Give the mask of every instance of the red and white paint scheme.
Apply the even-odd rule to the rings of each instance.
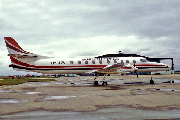
[[[150,62],[145,59],[147,58],[141,57],[113,57],[97,58],[99,57],[91,58],[85,58],[87,59],[79,58],[53,58],[39,55],[28,52],[22,49],[15,40],[11,37],[4,37],[5,41],[9,54],[12,64],[8,66],[12,67],[17,70],[21,70],[25,71],[36,72],[46,74],[73,74],[96,73],[112,74],[119,73],[141,72],[151,72],[162,71],[166,71],[171,69],[171,67],[167,65],[162,63]]]

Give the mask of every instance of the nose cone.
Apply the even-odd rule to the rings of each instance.
[[[167,65],[166,64],[166,68],[169,70],[171,70],[171,66]]]

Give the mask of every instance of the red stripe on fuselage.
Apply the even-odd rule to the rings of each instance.
[[[35,67],[35,65],[31,65],[26,63],[24,63],[16,59],[12,56],[10,56],[11,61],[16,64],[27,67]]]
[[[135,66],[142,67],[140,66],[144,67],[147,66],[154,67],[161,66],[166,66],[164,65],[151,64],[135,64]]]
[[[32,65],[25,63],[22,62],[17,60],[17,59],[12,56],[10,56],[11,61],[16,64],[22,66],[26,67],[30,67],[36,69],[42,68],[43,70],[43,68],[46,69],[47,68],[52,69],[50,68],[55,69],[53,68],[57,69],[61,69],[59,68],[64,69],[79,68],[88,68],[97,69],[101,69],[105,67],[106,66],[108,65],[83,65],[75,66],[77,65],[73,66],[40,66]]]
[[[132,67],[121,67],[121,69],[132,69]]]

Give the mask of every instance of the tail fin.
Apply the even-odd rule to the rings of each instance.
[[[30,57],[34,56],[38,56],[34,54],[26,51],[21,48],[15,40],[11,37],[4,37],[7,48],[9,53],[8,56],[15,55],[28,56],[32,56]]]
[[[13,56],[17,58],[36,58],[36,60],[41,59],[45,59],[50,58],[50,57],[38,55],[28,52],[22,49],[15,40],[11,37],[4,37],[7,48],[9,53],[8,56]]]

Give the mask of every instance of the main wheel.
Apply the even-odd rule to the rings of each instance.
[[[97,86],[98,86],[98,81],[94,81],[94,85]]]
[[[152,80],[150,80],[150,84],[154,84],[154,81]]]
[[[109,84],[107,82],[103,82],[102,85],[103,86],[107,86]]]

